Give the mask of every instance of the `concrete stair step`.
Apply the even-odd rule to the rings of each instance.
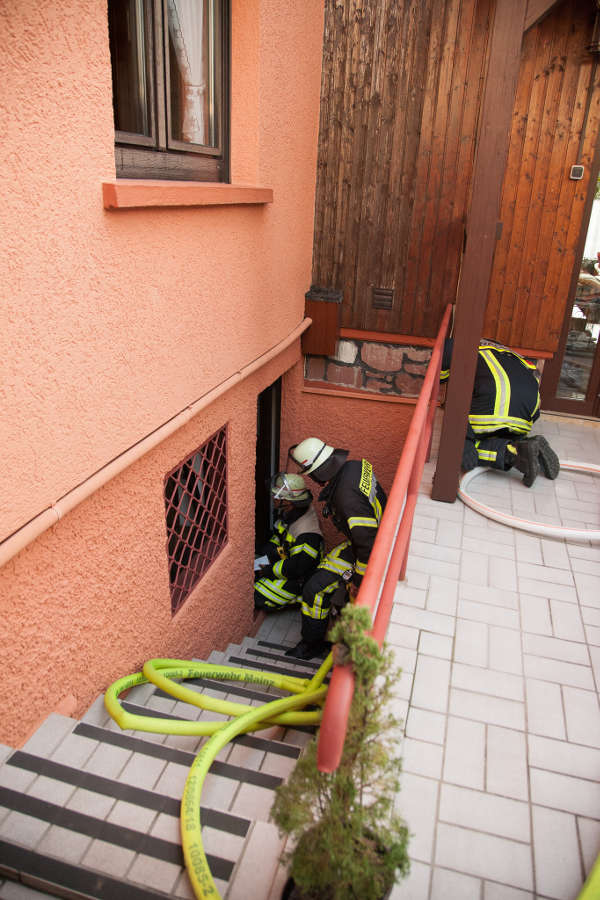
[[[0,746],[0,900],[35,900],[47,896],[104,900],[151,900],[164,897],[187,900],[194,897],[183,864],[179,830],[180,803],[189,769],[205,738],[122,731],[107,714],[101,694],[80,720],[51,714],[20,751]],[[279,859],[283,843],[269,817],[275,789],[289,774],[314,729],[268,726],[260,732],[240,736],[221,750],[206,779],[202,795],[201,818],[205,848],[218,890],[226,900],[267,900],[282,877]],[[211,656],[210,662],[310,676],[317,666],[291,666],[278,643],[247,639]],[[179,702],[148,683],[132,689],[122,702],[125,708],[138,714],[185,719],[215,718],[216,714]],[[189,683],[190,688],[252,705],[267,702],[278,695],[260,685],[197,679]]]
[[[317,658],[313,660],[305,661],[285,656],[285,651],[277,643],[265,641],[257,641],[254,645],[245,647],[238,651],[227,654],[227,664],[240,667],[267,671],[283,675],[291,675],[296,677],[309,678],[316,672],[324,657]]]
[[[258,631],[257,638],[260,640],[268,640],[278,644],[284,648],[295,645],[300,640],[301,634],[301,614],[298,607],[284,610],[266,615]]]

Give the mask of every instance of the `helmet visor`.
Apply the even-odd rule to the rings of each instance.
[[[291,496],[293,496],[293,490],[287,479],[287,473],[281,472],[273,476],[271,480],[271,492],[275,500],[280,499],[287,499]]]
[[[295,444],[290,446],[288,450],[287,460],[298,470],[300,474],[304,474],[309,467],[308,465],[301,466],[296,460],[293,453],[299,444]]]
[[[299,445],[297,444],[291,446],[288,451],[288,459],[298,468],[299,474],[302,475],[317,467],[316,465],[317,461],[327,447],[327,446],[324,442],[321,448],[311,460],[307,460],[304,464],[299,463],[294,456],[293,453]]]

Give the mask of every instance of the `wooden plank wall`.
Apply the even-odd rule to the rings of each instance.
[[[456,299],[477,124],[494,1],[483,0],[326,0],[323,68],[312,284],[343,291],[341,327],[433,338],[447,303]],[[504,229],[496,250],[484,335],[517,346],[554,352],[564,314],[599,128],[599,87],[594,57],[587,52],[593,26],[594,4],[589,0],[566,0],[525,34],[501,214]],[[391,310],[373,306],[373,287],[394,291]],[[574,162],[587,166],[583,182],[569,181],[569,169]]]
[[[464,223],[490,19],[491,0],[326,0],[324,52],[312,284],[344,291],[341,326],[434,337],[445,305],[454,299],[464,236]],[[391,310],[373,308],[373,287],[395,291]]]
[[[593,4],[566,1],[556,7],[547,18],[524,34],[519,82],[513,116],[513,124],[500,213],[503,230],[495,255],[485,323],[485,335],[510,345],[554,351],[557,347],[567,303],[581,229],[588,224],[583,221],[585,203],[590,181],[595,175],[593,164],[600,128],[600,83],[596,58],[586,50],[591,38],[594,19]],[[585,178],[580,181],[569,180],[570,167],[575,164],[585,165]]]

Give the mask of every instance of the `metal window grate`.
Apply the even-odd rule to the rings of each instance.
[[[226,544],[228,535],[227,494],[227,431],[225,426],[165,477],[165,497],[168,557],[172,614],[176,612]]]

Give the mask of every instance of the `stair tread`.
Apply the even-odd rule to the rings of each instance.
[[[112,875],[100,870],[74,863],[10,842],[0,839],[0,857],[5,865],[18,873],[24,873],[30,882],[35,879],[38,887],[43,885],[46,892],[51,896],[60,896],[60,889],[67,889],[82,897],[95,898],[95,900],[150,900],[173,897],[177,895]]]
[[[189,769],[206,737],[156,734],[121,729],[105,710],[103,693],[97,697],[79,721],[57,714],[50,715],[20,751],[0,746],[0,900],[4,900],[4,885],[9,884],[6,900],[27,899],[58,896],[96,900],[158,900],[163,897],[193,900],[193,893],[183,866],[179,829],[181,797]],[[287,777],[315,728],[266,726],[259,731],[239,736],[220,751],[207,776],[202,794],[201,820],[206,852],[218,890],[234,899],[244,896],[253,877],[268,889],[277,868],[282,842],[274,825],[268,821],[275,788]],[[282,628],[270,639],[249,638],[209,655],[209,663],[310,678],[318,665],[289,660],[284,654],[287,644],[278,640]],[[177,700],[147,682],[131,689],[120,698],[124,708],[139,715],[186,720],[216,719],[221,715]],[[193,690],[248,705],[267,703],[287,693],[259,683],[199,678],[185,682]]]

